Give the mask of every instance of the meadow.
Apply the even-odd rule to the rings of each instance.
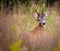
[[[31,31],[35,28],[38,23],[38,21],[33,17],[32,13],[34,10],[34,3],[30,3],[32,4],[28,7],[25,6],[27,5],[22,4],[22,6],[19,2],[18,5],[14,5],[12,9],[10,6],[7,8],[2,4],[4,3],[0,3],[0,51],[24,51],[24,49],[29,49],[27,48],[29,47],[25,47],[23,44],[23,42],[24,41],[20,40],[20,35],[21,31]],[[55,6],[54,4],[53,7],[48,7],[46,7],[45,11],[48,11],[48,8],[49,8],[50,12],[50,14],[47,18],[45,27],[44,28],[44,29],[47,33],[48,34],[52,35],[51,34],[53,35],[54,34],[59,38],[56,40],[59,40],[58,44],[57,42],[57,47],[53,50],[56,51],[60,51],[60,37],[59,39],[60,35],[60,17],[59,12],[60,14],[60,8],[57,7],[59,7],[58,4],[58,2]],[[38,4],[37,7],[39,9],[37,9],[40,14],[42,9],[42,4]],[[25,50],[27,51],[29,50]],[[37,49],[36,51],[38,51]]]

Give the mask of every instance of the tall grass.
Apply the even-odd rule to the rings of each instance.
[[[19,37],[20,37],[20,33],[23,29],[24,31],[32,31],[36,26],[38,24],[37,20],[32,16],[32,13],[34,9],[34,3],[33,2],[31,2],[31,5],[27,8],[26,5],[23,4],[21,5],[21,3],[19,1],[17,5],[13,4],[13,7],[10,7],[10,5],[6,8],[6,6],[3,4],[3,2],[0,3],[0,34],[2,35],[0,37],[1,38],[1,41],[2,41],[0,44],[1,46],[0,46],[0,49],[2,49],[2,51],[9,51],[10,49],[11,51],[15,51],[16,48],[16,51],[20,51],[21,49],[24,49],[22,47],[19,46],[23,46],[22,41],[20,41]],[[60,30],[60,23],[59,23],[60,22],[60,19],[59,16],[56,16],[57,13],[56,12],[54,12],[54,10],[53,10],[51,15],[49,15],[49,17],[47,18],[47,24],[46,24],[46,28],[48,28],[46,29],[48,33],[48,34],[60,34],[59,30]],[[38,12],[40,12],[41,13],[41,10],[42,10],[42,4],[39,4],[37,5],[38,9],[37,8]],[[4,42],[2,43],[2,42]],[[60,45],[59,46],[60,47]],[[58,19],[59,19],[59,20]],[[58,48],[57,48],[58,49]],[[8,49],[8,50],[7,50]],[[57,50],[56,51],[57,51]]]
[[[14,51],[15,48],[17,49],[17,51],[19,51],[20,48],[18,46],[20,46],[20,45],[15,45],[16,43],[15,42],[17,42],[18,44],[20,44],[20,41],[19,40],[21,39],[19,37],[20,37],[20,33],[22,30],[27,30],[28,31],[32,30],[35,26],[37,24],[37,21],[35,20],[32,15],[32,11],[33,11],[33,3],[31,5],[29,9],[26,8],[26,6],[23,3],[22,5],[19,2],[18,5],[15,5],[14,3],[13,7],[9,6],[7,7],[3,4],[3,2],[0,3],[0,34],[2,35],[0,37],[1,38],[1,43],[0,44],[1,46],[0,46],[0,50],[2,50],[2,51],[10,51],[11,50],[11,51]],[[14,46],[17,46],[14,48]],[[34,25],[34,26],[33,25]],[[3,42],[3,43],[2,42]],[[15,43],[15,44],[14,44]],[[14,45],[13,44],[14,44]],[[13,47],[12,47],[13,46]],[[18,48],[18,49],[17,48]]]

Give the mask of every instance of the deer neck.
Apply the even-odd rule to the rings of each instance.
[[[34,28],[32,32],[33,34],[37,34],[41,33],[44,29],[44,27],[40,24],[38,24],[35,29]]]

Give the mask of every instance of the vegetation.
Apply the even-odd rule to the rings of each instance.
[[[40,14],[41,13],[42,7],[42,3],[45,3],[46,6],[48,6],[52,5],[53,6],[52,2],[53,4],[54,0],[53,1],[51,0],[0,0],[0,35],[1,41],[0,46],[1,44],[0,49],[2,51],[10,51],[8,50],[13,51],[23,51],[24,48],[27,48],[28,50],[28,47],[26,47],[23,45],[23,41],[21,40],[20,39],[20,32],[24,30],[27,31],[31,31],[35,28],[38,23],[36,19],[32,16],[32,12],[34,11],[34,4],[37,4],[37,10]],[[56,6],[52,7],[53,8],[50,7],[45,7],[45,11],[48,11],[48,8],[50,9],[51,13],[47,19],[46,22],[47,22],[46,25],[45,30],[49,31],[48,32],[48,34],[60,34],[60,30],[59,32],[60,28],[60,18],[59,17],[60,15],[57,14],[60,13],[59,9],[60,11],[60,9],[56,8]],[[60,51],[60,43],[59,41],[58,45],[54,51]],[[35,50],[37,51],[39,49]],[[59,7],[58,5],[57,7]],[[60,2],[59,3],[60,5]]]

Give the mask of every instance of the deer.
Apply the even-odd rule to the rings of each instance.
[[[44,26],[46,25],[46,19],[45,18],[46,14],[43,13],[43,9],[42,12],[42,14],[39,13],[35,10],[33,13],[34,19],[35,17],[38,22],[38,25],[31,31],[29,31],[25,32],[27,31],[22,31],[20,35],[20,39],[23,41],[23,45],[27,47],[29,49],[27,50],[25,51],[53,51],[53,50],[57,45],[57,36],[55,35],[51,35],[47,34],[44,30]],[[48,15],[47,14],[47,16],[48,16]],[[43,18],[42,19],[42,17],[43,17]],[[36,50],[37,49],[39,50]]]

